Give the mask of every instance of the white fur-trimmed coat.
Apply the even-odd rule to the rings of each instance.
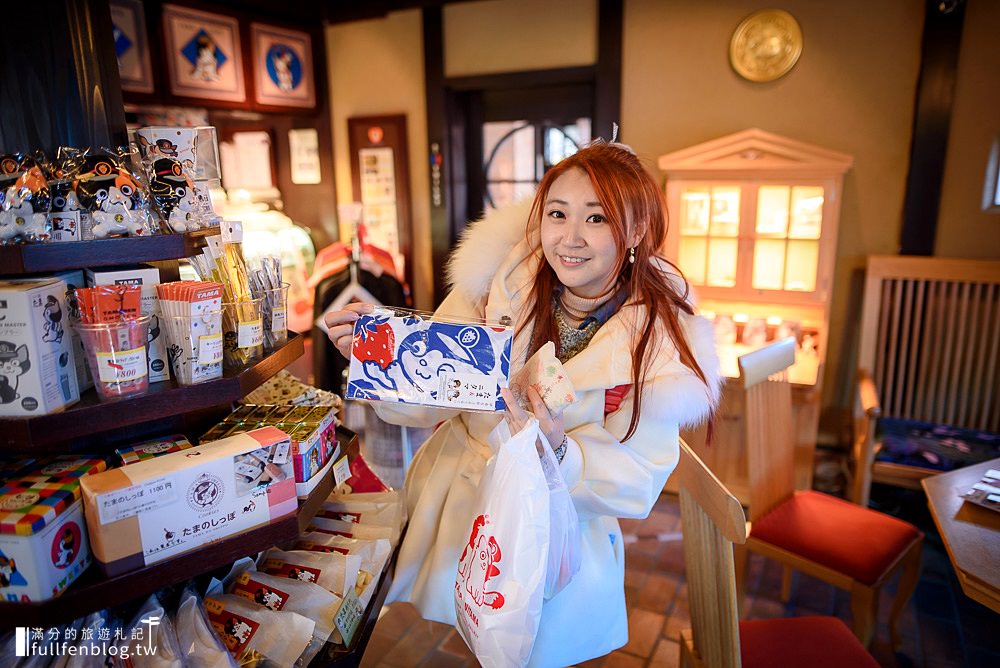
[[[631,353],[641,307],[627,303],[599,329],[589,346],[563,365],[579,399],[562,413],[569,444],[561,468],[581,521],[582,568],[564,590],[545,602],[530,665],[563,667],[609,653],[628,641],[624,588],[624,553],[618,518],[642,518],[647,516],[679,458],[679,427],[703,420],[718,400],[720,375],[711,326],[703,318],[680,315],[688,342],[709,382],[707,386],[680,361],[670,339],[664,338],[643,387],[642,414],[633,437],[621,444],[631,418],[631,391],[617,410],[605,417],[605,390],[632,382]],[[411,601],[426,619],[455,624],[453,589],[460,552],[467,541],[475,511],[476,487],[491,451],[486,439],[502,415],[417,407],[375,402],[375,409],[386,422],[428,427],[444,421],[417,453],[408,472],[405,486],[410,520],[388,599]],[[449,278],[453,288],[437,312],[453,316],[499,320],[506,314],[518,325],[539,257],[531,254],[524,237],[529,202],[492,213],[469,228],[449,264]],[[511,359],[511,375],[524,363],[531,327],[514,337]]]

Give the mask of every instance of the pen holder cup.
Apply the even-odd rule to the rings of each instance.
[[[99,323],[79,323],[73,324],[83,344],[97,393],[101,401],[139,395],[148,391],[149,382],[147,350],[150,316],[146,315],[115,322]]]
[[[237,370],[246,368],[263,358],[264,350],[264,332],[262,310],[263,297],[235,302],[223,302],[222,322],[223,326],[223,363],[225,368]]]

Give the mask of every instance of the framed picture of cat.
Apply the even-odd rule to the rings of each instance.
[[[150,94],[154,92],[154,85],[144,9],[141,0],[111,0],[110,5],[115,52],[118,62],[122,90],[137,93]]]
[[[210,100],[234,103],[245,103],[247,99],[238,21],[233,17],[196,10],[172,4],[163,4],[164,41],[169,77],[169,89],[173,96],[205,101]]]
[[[307,32],[257,23],[252,23],[250,27],[254,89],[254,100],[259,106],[310,109],[316,107],[316,92],[314,76],[312,39]]]

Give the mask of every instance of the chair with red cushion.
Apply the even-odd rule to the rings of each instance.
[[[750,485],[750,523],[746,545],[736,550],[738,590],[741,602],[748,551],[756,552],[785,565],[782,596],[789,600],[792,570],[803,572],[850,592],[853,632],[867,647],[875,631],[879,590],[898,572],[902,572],[888,622],[893,646],[899,646],[898,618],[918,582],[923,535],[915,526],[893,517],[813,490],[794,490],[794,452],[790,388],[785,371],[794,361],[795,340],[790,337],[740,357],[739,362],[745,401],[744,417]]]
[[[680,458],[676,472],[679,483],[687,584],[692,628],[681,632],[680,665],[689,668],[801,668],[873,668],[879,665],[841,620],[831,617],[806,617],[773,619],[739,622],[735,580],[733,544],[746,541],[747,524],[742,506],[682,440]]]

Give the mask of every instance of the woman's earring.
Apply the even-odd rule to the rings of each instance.
[[[635,261],[635,247],[633,247],[629,249],[629,263],[634,265]]]

